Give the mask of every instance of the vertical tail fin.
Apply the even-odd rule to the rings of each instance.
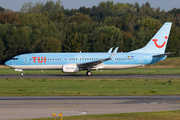
[[[170,31],[172,24],[171,22],[166,22],[154,36],[149,42],[146,46],[140,49],[132,51],[130,52],[137,53],[158,53],[162,54],[166,51],[165,50],[168,40]]]

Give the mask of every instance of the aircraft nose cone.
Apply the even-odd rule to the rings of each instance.
[[[6,60],[5,65],[8,66],[12,64],[11,60],[7,61]]]

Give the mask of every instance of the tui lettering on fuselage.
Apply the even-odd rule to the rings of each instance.
[[[46,57],[44,57],[44,60],[42,56],[40,60],[40,57],[34,57],[32,57],[35,64],[36,62],[36,58],[37,58],[37,59],[39,63],[43,63],[43,60],[45,64],[46,62]]]

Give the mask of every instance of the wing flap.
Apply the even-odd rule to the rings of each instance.
[[[102,63],[103,62],[110,60],[110,58],[106,58],[108,59],[104,59],[96,61],[89,62],[78,64],[79,67],[90,67],[97,66],[97,65]]]

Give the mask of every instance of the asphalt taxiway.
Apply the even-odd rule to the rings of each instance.
[[[33,75],[26,75],[26,74],[22,76],[20,75],[0,75],[0,78],[69,78],[86,79],[90,79],[88,78],[93,79],[119,79],[124,78],[124,79],[128,78],[126,79],[142,78],[150,78],[155,79],[162,78],[160,79],[168,78],[166,79],[171,78],[180,78],[180,74],[95,74],[91,76],[87,76],[83,74],[77,74],[67,75],[53,74],[49,74]]]
[[[143,112],[159,111],[180,110],[180,96],[40,96],[42,97],[36,96],[22,96],[20,97],[0,97],[0,119],[4,120],[15,119],[22,119],[41,118],[45,118],[52,117],[52,113],[55,113],[57,116],[60,112],[61,113],[65,116],[87,115],[90,114],[99,114],[120,113]]]

